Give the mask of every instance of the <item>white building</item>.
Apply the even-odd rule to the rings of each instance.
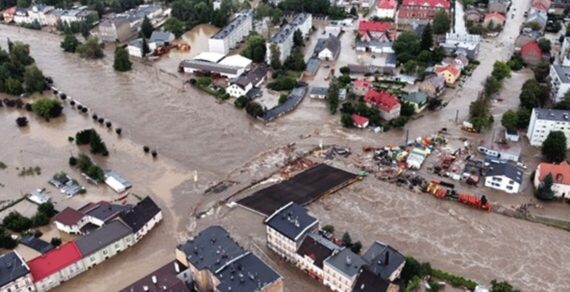
[[[351,292],[361,267],[367,264],[361,257],[353,253],[350,249],[344,248],[343,250],[328,258],[324,262],[324,278],[323,282],[325,286],[329,287],[331,290],[339,292]]]
[[[36,291],[31,275],[30,270],[26,263],[20,255],[15,250],[4,255],[0,256],[0,292],[31,292]]]
[[[271,63],[271,49],[274,44],[279,49],[280,55],[280,61],[283,63],[287,58],[290,54],[293,46],[293,35],[296,30],[300,30],[304,38],[307,38],[312,27],[312,15],[305,13],[301,13],[296,15],[291,22],[281,27],[281,28],[266,44],[266,59],[267,63]]]
[[[316,233],[309,233],[306,237],[297,251],[297,257],[296,264],[299,269],[304,271],[321,282],[324,280],[324,273],[323,264],[326,259],[340,251],[341,248],[321,235]]]
[[[485,178],[485,186],[488,187],[499,190],[509,193],[518,193],[520,187],[522,183],[523,176],[523,172],[521,170],[514,166],[505,162],[496,163],[494,162],[490,162],[486,169]]]
[[[142,58],[143,56],[143,39],[141,38],[137,38],[137,39],[130,41],[127,47],[128,54],[131,56],[137,57],[138,58]]]
[[[307,210],[293,202],[291,202],[277,210],[265,220],[268,247],[283,258],[294,263],[298,257],[296,253],[307,234],[318,229],[318,220],[307,213]]]
[[[544,141],[548,136],[551,131],[560,131],[564,133],[568,141],[570,141],[570,111],[566,110],[544,109],[536,108],[532,110],[530,122],[528,127],[527,136],[532,146],[541,146]],[[570,142],[566,145],[570,148]]]
[[[376,11],[376,16],[379,18],[390,18],[394,19],[395,17],[398,4],[396,0],[379,0],[377,4]]]
[[[151,198],[147,196],[135,206],[130,210],[124,213],[119,216],[122,221],[128,226],[129,226],[134,234],[134,243],[136,243],[158,224],[162,219],[162,213],[160,208]]]
[[[215,34],[209,39],[209,51],[227,55],[231,49],[235,48],[239,42],[243,41],[249,34],[253,28],[253,10],[249,9],[247,10],[243,10],[236,14],[235,18],[227,25]]]
[[[173,33],[165,31],[160,31],[156,30],[152,32],[148,45],[151,52],[154,52],[157,48],[162,47],[166,47],[170,45],[175,39],[175,35]]]
[[[43,26],[47,25],[47,18],[48,13],[55,9],[54,8],[53,6],[48,6],[41,4],[37,4],[39,5],[34,5],[30,8],[28,10],[28,14],[29,20],[31,23],[36,22]]]
[[[121,193],[132,187],[132,184],[127,180],[121,176],[117,173],[111,170],[106,170],[104,175],[106,184],[117,193]]]
[[[567,196],[570,196],[570,165],[565,161],[559,164],[541,163],[537,166],[535,174],[534,181],[534,185],[537,190],[541,183],[548,174],[552,175],[553,183],[552,188],[555,197],[563,198],[567,198]]]
[[[557,103],[563,100],[565,94],[569,91],[570,87],[570,67],[555,64],[551,65],[550,72],[551,94],[551,98],[554,103]]]
[[[246,96],[254,87],[258,87],[264,82],[267,73],[267,69],[261,66],[259,66],[241,75],[237,78],[231,81],[229,86],[226,88],[226,92],[233,97],[237,97]]]
[[[80,6],[82,7],[73,8],[75,9],[66,10],[61,14],[60,19],[62,22],[66,23],[81,22],[87,20],[88,17],[98,18],[98,16],[97,12],[93,10],[89,10],[87,6]]]
[[[179,71],[182,72],[194,74],[200,72],[223,76],[229,78],[235,78],[241,75],[249,69],[252,61],[249,59],[239,55],[233,55],[226,57],[222,54],[211,52],[205,52],[200,54],[191,60],[185,60],[180,63],[179,67]]]
[[[459,52],[463,52],[468,57],[474,59],[478,56],[481,38],[479,35],[466,34],[452,33],[446,33],[445,41],[440,43],[440,47],[444,48],[447,53]]]
[[[75,241],[83,257],[82,262],[86,269],[88,269],[110,258],[134,244],[134,236],[130,228],[122,222],[118,220],[115,220],[110,223],[86,235],[79,238]]]

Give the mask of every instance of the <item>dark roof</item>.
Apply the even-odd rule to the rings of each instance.
[[[314,50],[314,54],[317,55],[326,48],[332,52],[333,56],[337,56],[340,51],[340,40],[337,38],[333,36],[329,36],[328,38],[319,38],[316,45]]]
[[[319,59],[315,58],[310,58],[307,63],[305,70],[305,72],[307,72],[311,74],[316,74],[320,66],[321,62]]]
[[[127,236],[132,233],[131,229],[122,222],[118,220],[115,220],[92,232],[88,234],[77,239],[76,243],[83,256],[84,257],[88,256],[121,239]]]
[[[367,265],[371,272],[380,277],[388,280],[392,273],[398,269],[401,265],[405,263],[405,257],[400,253],[396,250],[390,246],[380,242],[376,241],[366,252],[362,257],[369,264]]]
[[[313,259],[313,264],[317,266],[322,269],[323,267],[323,261],[333,254],[336,251],[340,250],[340,247],[335,244],[322,236],[318,234],[314,233],[310,233],[303,241],[297,252],[299,255],[304,256],[306,255]]]
[[[131,209],[126,212],[121,214],[120,217],[133,231],[135,233],[139,231],[142,227],[158,214],[161,210],[159,206],[148,196],[147,196]]]
[[[298,105],[304,98],[307,92],[308,88],[307,86],[301,86],[295,88],[291,90],[286,101],[282,104],[276,106],[270,109],[265,112],[261,119],[266,122],[270,121],[282,115],[295,109]]]
[[[390,282],[374,274],[368,267],[364,266],[359,272],[352,291],[355,292],[381,292],[388,291],[389,286]]]
[[[570,121],[570,110],[545,109],[543,108],[534,108],[533,111],[536,116],[536,118],[542,120],[559,121],[563,121],[567,122]]]
[[[217,225],[206,228],[193,238],[178,246],[178,249],[184,252],[189,262],[199,270],[207,269],[214,273],[223,267],[227,263],[245,253],[245,250],[241,247],[231,238],[229,233],[222,227]]]
[[[29,269],[21,257],[15,252],[13,251],[4,255],[0,256],[0,287],[1,287],[29,273]]]
[[[32,235],[21,238],[21,242],[22,244],[31,248],[43,254],[55,248],[53,245],[43,240]]]
[[[129,210],[132,209],[132,205],[124,205],[112,204],[106,201],[101,201],[97,203],[89,203],[80,208],[78,211],[86,215],[88,215],[103,221],[106,222],[111,220],[115,218],[120,214]]]
[[[54,221],[59,222],[67,226],[74,225],[83,218],[84,214],[72,208],[68,207],[66,207],[63,211],[54,216]]]
[[[327,87],[312,87],[310,93],[312,95],[320,95],[327,96],[329,88]]]
[[[248,252],[228,263],[222,270],[217,273],[217,277],[220,281],[220,284],[216,287],[218,291],[247,292],[262,291],[262,288],[282,278],[278,273],[256,256],[250,252]]]
[[[246,21],[252,21],[253,10],[249,9],[247,10],[241,11],[235,18],[219,31],[210,38],[215,39],[223,39],[225,38],[238,28]]]
[[[282,234],[286,237],[296,242],[302,234],[306,232],[309,228],[317,224],[318,220],[314,217],[308,214],[307,210],[298,204],[291,202],[276,211],[265,220],[265,224]]]
[[[145,276],[119,291],[122,292],[135,292],[144,291],[144,286],[148,287],[148,292],[161,292],[165,291],[176,292],[190,292],[190,289],[186,286],[184,282],[177,277],[176,265],[178,265],[178,270],[181,271],[182,264],[175,260],[174,260]],[[153,275],[157,280],[156,284],[152,280]]]
[[[412,102],[418,104],[422,104],[426,102],[427,100],[427,94],[423,92],[409,92],[402,97],[402,99],[408,102]]]
[[[522,181],[523,172],[518,168],[508,163],[497,163],[491,162],[487,168],[486,172],[486,176],[505,176],[514,181],[520,184]]]
[[[349,249],[346,248],[327,259],[323,262],[332,267],[337,271],[340,272],[350,278],[354,276],[358,273],[362,266],[367,264],[362,258],[354,253]]]
[[[251,70],[247,73],[247,78],[251,81],[254,86],[257,86],[258,83],[266,77],[268,71],[266,66],[257,66],[257,67]]]

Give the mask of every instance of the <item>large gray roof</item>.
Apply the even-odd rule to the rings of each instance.
[[[291,22],[281,27],[281,29],[271,38],[270,43],[275,43],[277,44],[282,43],[286,40],[287,40],[289,36],[293,34],[296,29],[308,19],[312,15],[305,13],[301,13],[296,15],[295,16]]]
[[[246,21],[252,21],[252,16],[253,10],[249,9],[251,10],[245,10],[241,12],[229,23],[223,28],[211,37],[213,39],[223,39],[225,38],[243,23]]]
[[[380,242],[376,241],[366,252],[362,257],[362,258],[368,262],[368,267],[370,271],[384,279],[389,279],[390,275],[395,271],[403,264],[405,263],[405,259],[403,255],[393,248],[388,245],[384,244]]]
[[[326,48],[330,51],[332,52],[333,56],[337,56],[340,51],[340,41],[338,38],[331,36],[327,37],[329,38],[319,38],[316,45],[314,50],[314,54],[317,55],[318,54]]]
[[[486,176],[505,176],[518,183],[522,183],[523,172],[518,168],[508,163],[495,163],[491,162],[486,171]]]
[[[132,230],[135,234],[137,232],[159,213],[161,212],[160,207],[148,196],[147,196],[133,207],[125,212],[121,213],[120,217]]]
[[[536,115],[536,118],[541,120],[560,121],[569,122],[570,120],[570,110],[547,109],[541,108],[534,108],[533,110],[533,114]]]
[[[236,242],[231,238],[229,233],[222,226],[210,226],[202,231],[193,238],[178,246],[178,249],[182,250],[190,263],[199,270],[207,269],[214,273],[223,268],[225,264],[245,253],[245,250]]]
[[[29,269],[25,263],[22,259],[16,252],[13,251],[0,257],[0,287],[1,287],[29,273]]]
[[[354,253],[349,249],[345,248],[340,252],[330,257],[325,260],[325,264],[332,266],[336,270],[340,272],[350,278],[356,275],[359,271],[361,267],[367,264],[362,258]]]
[[[570,83],[570,67],[569,67],[556,64],[552,65],[552,69],[553,68],[560,79],[562,83]]]
[[[216,276],[220,280],[220,284],[216,287],[218,291],[247,292],[262,291],[262,288],[280,279],[282,277],[268,265],[256,256],[250,252],[248,252],[228,263],[222,270],[218,272]]]
[[[92,254],[117,241],[127,236],[132,233],[131,229],[121,221],[115,220],[92,232],[76,240],[76,244],[84,257]]]
[[[266,219],[265,224],[269,226],[293,241],[297,241],[298,237],[311,227],[317,224],[318,220],[314,217],[308,214],[307,210],[298,204],[291,202],[290,203],[279,209]]]

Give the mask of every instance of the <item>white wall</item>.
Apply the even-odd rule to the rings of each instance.
[[[520,184],[516,182],[505,176],[487,176],[485,179],[485,186],[495,189],[503,191],[509,193],[517,193],[520,187]]]

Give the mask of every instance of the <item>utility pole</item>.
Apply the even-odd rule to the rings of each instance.
[[[407,128],[406,131],[406,136],[405,145],[408,145],[409,133],[409,128]]]
[[[459,110],[456,110],[456,114],[455,121],[456,125],[458,122],[458,118]]]

